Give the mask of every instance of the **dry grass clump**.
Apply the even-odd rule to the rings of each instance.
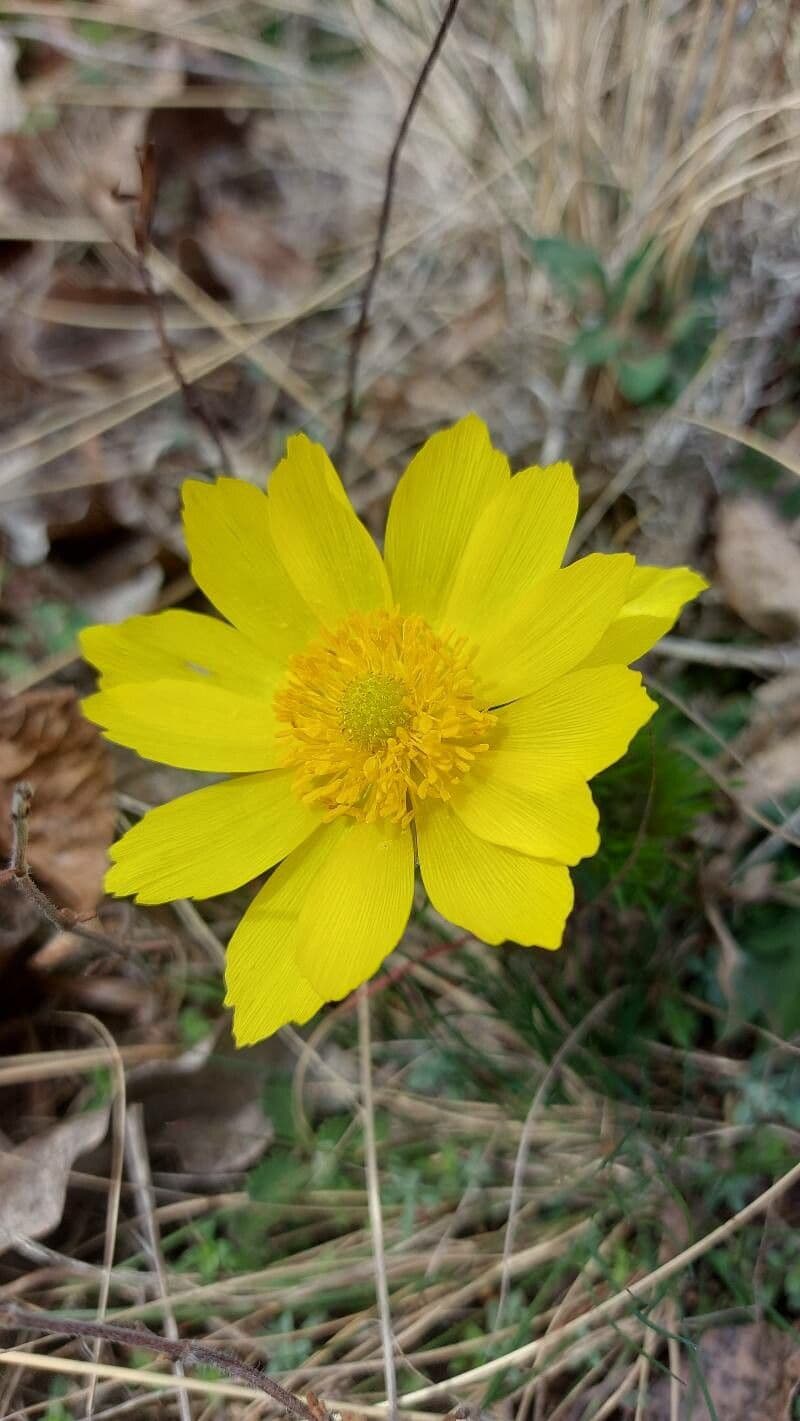
[[[9,168],[4,231],[27,246],[22,281],[11,281],[12,309],[24,319],[26,371],[50,391],[4,444],[3,498],[18,501],[40,466],[44,487],[107,482],[163,465],[174,423],[161,408],[173,385],[117,240],[130,243],[130,209],[114,195],[136,192],[135,144],[154,141],[162,170],[162,195],[148,262],[188,379],[208,377],[224,412],[231,458],[240,472],[257,478],[288,430],[303,424],[333,443],[345,371],[345,337],[369,262],[391,138],[432,30],[414,6],[283,10],[267,42],[258,34],[262,16],[241,9],[221,24],[188,6],[148,20],[126,6],[28,4],[9,5],[8,32],[47,42],[68,61],[23,90],[36,132]],[[647,252],[638,288],[657,265],[677,303],[690,278],[698,235],[729,244],[732,228],[757,247],[765,229],[796,209],[797,53],[789,15],[771,7],[632,5],[505,5],[459,17],[429,84],[402,155],[387,259],[377,291],[362,380],[361,422],[350,474],[368,504],[386,493],[385,472],[432,424],[476,403],[511,453],[585,454],[595,434],[608,436],[608,401],[618,437],[628,423],[604,380],[589,382],[565,360],[575,331],[574,312],[531,253],[530,242],[553,233],[590,247],[612,277],[637,253]],[[110,58],[114,86],[81,63],[92,44],[75,29],[83,16],[106,28],[96,49]],[[102,344],[103,372],[78,371],[62,354],[68,334],[80,355],[87,331]],[[602,455],[591,453],[589,492],[608,478]],[[616,323],[631,319],[638,295],[635,283]]]
[[[627,1030],[619,1014],[627,993],[614,990],[567,1034],[561,1008],[541,978],[525,984],[542,1043],[562,1041],[557,1053],[514,1027],[502,975],[492,1004],[478,948],[431,955],[410,961],[373,989],[373,1111],[380,1142],[386,1280],[401,1404],[410,1415],[433,1416],[458,1399],[477,1406],[504,1397],[522,1416],[580,1415],[579,1397],[638,1395],[644,1408],[664,1338],[676,1338],[676,1359],[691,1362],[692,1327],[753,1314],[739,1303],[714,1305],[715,1274],[705,1261],[770,1212],[772,1240],[788,1237],[787,1197],[799,1166],[731,1208],[740,1179],[737,1154],[753,1131],[728,1119],[726,1102],[749,1077],[749,1064],[720,1051],[672,1049]],[[249,1076],[270,1101],[278,1139],[243,1191],[237,1171],[170,1172],[145,1082],[154,1072],[108,1042],[4,1063],[0,1078],[7,1088],[58,1091],[105,1059],[119,1087],[128,1061],[128,1108],[116,1093],[110,1153],[73,1174],[70,1210],[53,1244],[18,1241],[28,1272],[5,1271],[0,1300],[90,1318],[105,1314],[115,1327],[143,1323],[169,1337],[174,1325],[206,1346],[258,1365],[296,1394],[312,1391],[357,1414],[382,1415],[383,1361],[375,1305],[375,1265],[361,1165],[360,1097],[350,1052],[352,1004],[344,1004],[321,1021],[305,1041],[285,1035],[296,1064],[272,1048],[243,1067]],[[125,1387],[133,1387],[140,1413],[172,1414],[182,1384],[156,1356],[103,1349],[90,1360],[74,1342],[53,1355],[19,1338],[21,1368],[7,1371],[5,1406],[24,1416],[37,1414],[37,1386],[54,1367],[68,1382],[52,1416],[80,1414],[82,1388],[94,1379],[98,1415],[124,1414]],[[190,1399],[227,1397],[230,1416],[267,1415],[271,1404],[238,1382],[193,1375]],[[150,1184],[130,1162],[147,1156],[134,1097],[143,1099],[155,1160]],[[195,1078],[194,1095],[225,1091],[225,1053],[212,1076]],[[163,1066],[157,1108],[167,1117],[179,1074]],[[696,1301],[693,1320],[680,1312],[691,1267]],[[534,1102],[523,1123],[517,1110],[525,1098]],[[103,1227],[101,1202],[108,1187],[111,1201]],[[783,1133],[787,1162],[795,1132]]]

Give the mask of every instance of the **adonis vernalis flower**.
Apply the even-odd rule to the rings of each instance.
[[[404,472],[391,502],[383,558],[353,509],[324,448],[297,434],[264,491],[232,478],[184,484],[185,530],[195,581],[227,621],[185,611],[169,611],[83,632],[83,651],[101,673],[100,691],[83,702],[85,712],[112,740],[169,765],[230,776],[152,810],[113,846],[107,889],[149,904],[226,893],[274,867],[233,934],[228,950],[227,986],[238,1043],[256,1042],[289,1021],[302,1022],[370,977],[400,940],[411,910],[417,861],[428,898],[441,915],[486,942],[558,948],[573,899],[569,867],[598,849],[598,815],[586,781],[619,758],[655,708],[629,664],[650,648],[706,583],[692,570],[637,566],[630,554],[591,555],[561,567],[577,511],[578,489],[568,464],[512,472],[480,420],[473,414],[429,439]]]

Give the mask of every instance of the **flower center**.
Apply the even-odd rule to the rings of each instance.
[[[405,703],[406,688],[403,681],[394,676],[372,672],[362,678],[351,681],[345,690],[341,700],[340,717],[342,730],[347,739],[366,750],[374,750],[385,745],[398,728],[408,724],[409,713]]]
[[[320,808],[329,820],[345,814],[368,823],[384,818],[407,826],[413,819],[417,802],[427,797],[449,798],[453,786],[469,771],[477,755],[488,748],[487,735],[497,718],[482,708],[470,667],[473,653],[464,639],[436,634],[420,616],[403,616],[397,610],[353,614],[332,631],[325,631],[302,652],[290,658],[287,678],[274,699],[282,764],[296,770],[295,789],[303,800]]]

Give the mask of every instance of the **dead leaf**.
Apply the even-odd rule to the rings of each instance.
[[[314,265],[269,226],[262,212],[254,212],[243,206],[220,200],[213,205],[209,218],[198,228],[195,237],[214,275],[232,295],[239,311],[263,308],[264,302],[277,296],[292,296],[307,290],[316,275]]]
[[[28,850],[29,863],[34,877],[59,905],[81,914],[92,914],[102,893],[102,881],[107,862],[107,849],[114,832],[111,765],[106,748],[96,728],[81,716],[76,695],[69,689],[30,692],[0,703],[0,855],[7,857],[11,849],[9,815],[14,784],[27,779],[34,787]]]
[[[776,677],[758,689],[754,697],[755,713],[746,729],[736,742],[736,752],[745,766],[740,788],[741,797],[749,805],[755,806],[781,799],[800,784],[800,675],[794,673]]]
[[[696,1355],[696,1367],[690,1369],[684,1360],[682,1372],[681,1397],[678,1421],[708,1421],[709,1408],[696,1379],[699,1369],[718,1416],[726,1421],[790,1421],[790,1402],[800,1377],[800,1344],[796,1335],[784,1332],[773,1326],[749,1324],[709,1329],[701,1336]],[[660,1376],[649,1393],[647,1408],[648,1421],[670,1421],[670,1378]]]
[[[729,605],[752,628],[778,640],[794,637],[800,632],[800,549],[791,537],[786,525],[765,502],[751,498],[744,498],[722,504],[718,524],[716,554],[719,583]]]
[[[13,327],[13,356],[19,368],[32,380],[49,387],[91,396],[115,382],[130,377],[133,370],[151,359],[156,337],[146,319],[147,305],[145,296],[133,286],[108,277],[103,281],[64,265],[54,267],[49,281],[41,292],[38,305],[24,315],[18,315]],[[99,325],[70,325],[70,317],[76,310],[93,312]],[[143,317],[141,327],[123,325],[126,319],[140,313]],[[49,316],[45,322],[41,318],[41,312]]]
[[[746,769],[744,782],[739,793],[748,804],[756,805],[781,798],[800,785],[800,730],[784,739],[766,747],[751,758]]]
[[[63,1214],[69,1175],[75,1160],[100,1144],[106,1133],[108,1122],[108,1107],[71,1117],[12,1149],[0,1148],[0,1251],[16,1246],[20,1241],[41,1238],[58,1226]]]
[[[129,1076],[129,1098],[143,1103],[149,1145],[157,1162],[190,1175],[209,1177],[239,1172],[253,1166],[274,1138],[274,1126],[262,1108],[263,1075],[256,1070],[239,1068],[232,1046],[225,1040],[215,1048],[211,1037],[177,1058],[135,1069]],[[265,1060],[275,1054],[264,1050]]]

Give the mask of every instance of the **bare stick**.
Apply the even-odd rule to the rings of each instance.
[[[130,1107],[125,1117],[125,1150],[129,1176],[136,1192],[139,1212],[142,1217],[146,1244],[163,1303],[165,1335],[172,1341],[180,1341],[179,1332],[169,1296],[164,1259],[159,1230],[155,1215],[155,1204],[147,1145],[143,1120],[143,1108],[139,1102]],[[190,1399],[185,1391],[180,1391],[177,1398],[180,1421],[192,1421]],[[184,1376],[184,1364],[177,1360],[173,1364],[177,1375]]]
[[[370,1015],[369,997],[365,988],[361,987],[358,992],[360,1077],[369,1211],[376,1279],[376,1285],[385,1376],[387,1411],[392,1420],[398,1416],[398,1397],[388,1283],[387,1279],[376,1143],[372,1081]]]
[[[260,1369],[241,1361],[233,1356],[188,1339],[173,1340],[158,1335],[143,1326],[127,1327],[116,1324],[72,1319],[60,1315],[24,1309],[13,1304],[2,1304],[0,1308],[0,1325],[11,1328],[21,1328],[41,1333],[52,1333],[72,1337],[96,1338],[123,1346],[144,1348],[163,1355],[173,1361],[193,1365],[213,1366],[247,1386],[268,1395],[293,1415],[305,1421],[320,1421],[319,1410],[287,1390]]]
[[[382,265],[396,182],[399,156],[427,80],[439,54],[458,7],[459,0],[448,0],[440,25],[418,76],[402,119],[388,160],[383,196],[372,263],[363,292],[358,319],[352,333],[349,351],[346,394],[338,440],[335,453],[335,461],[340,464],[346,456],[350,431],[355,413],[357,381],[361,350],[366,333],[372,296]]]
[[[503,1252],[501,1282],[495,1326],[499,1327],[507,1299],[511,1276],[510,1267],[513,1252],[517,1214],[521,1197],[530,1141],[534,1127],[550,1089],[557,1077],[566,1058],[586,1034],[619,998],[625,989],[620,987],[597,1002],[578,1025],[574,1028],[562,1043],[552,1060],[533,1097],[520,1137],[514,1168]]]
[[[402,1395],[404,1409],[418,1406],[432,1398],[466,1388],[472,1388],[512,1366],[527,1367],[537,1361],[542,1350],[549,1351],[554,1344],[563,1344],[579,1334],[588,1335],[592,1329],[643,1301],[654,1289],[659,1288],[767,1210],[772,1203],[800,1182],[800,1163],[798,1163],[734,1215],[644,1276],[638,1276],[615,1293],[605,1298],[587,1312],[573,1316],[556,1330],[525,1343],[503,1354],[455,1376]]]
[[[156,332],[164,362],[177,384],[189,418],[199,422],[215,446],[221,471],[231,466],[218,426],[207,410],[198,392],[185,378],[167,332],[161,304],[146,260],[155,208],[158,185],[154,145],[149,143],[137,152],[141,179],[140,191],[133,228],[136,267]]]
[[[10,815],[12,834],[12,844],[11,867],[17,871],[27,872],[27,851],[28,847],[30,810],[33,796],[33,786],[27,781],[22,781],[15,785],[12,795]]]
[[[0,871],[0,888],[9,881],[19,888],[38,910],[42,916],[56,928],[71,933],[80,938],[118,954],[124,950],[124,944],[101,932],[86,926],[73,910],[57,907],[32,878],[27,858],[30,814],[34,790],[29,782],[21,780],[13,790],[10,815],[12,836],[12,849],[9,867]]]
[[[652,649],[655,654],[688,662],[723,667],[730,667],[767,675],[781,673],[800,669],[800,643],[790,643],[765,647],[720,643],[711,643],[668,634]]]

